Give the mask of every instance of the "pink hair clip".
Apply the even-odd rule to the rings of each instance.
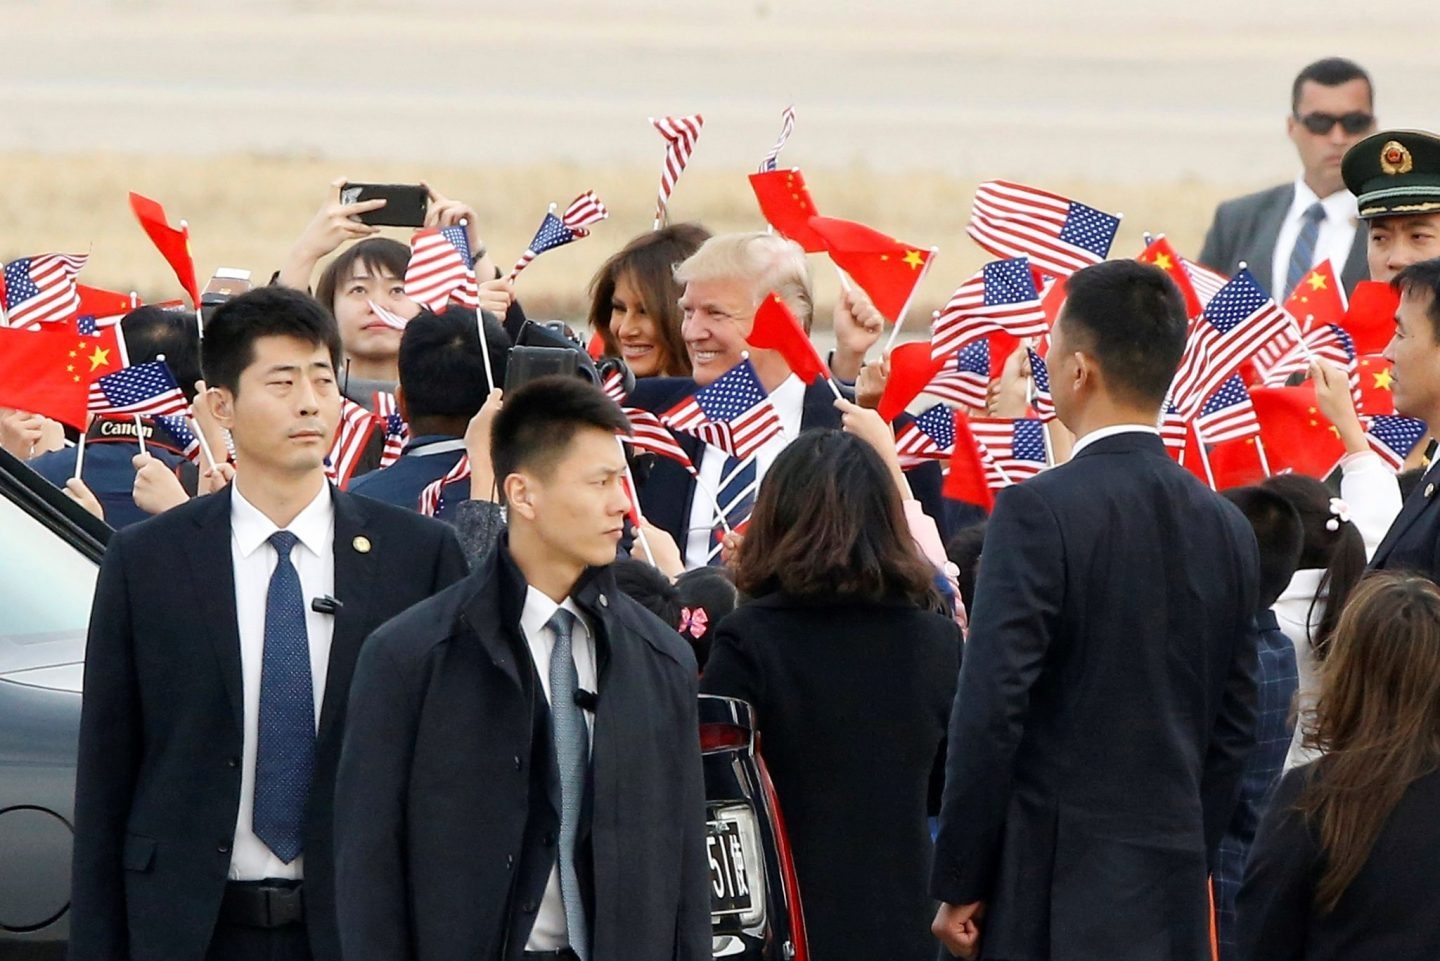
[[[705,634],[708,624],[708,615],[704,607],[698,607],[693,610],[689,608],[682,608],[680,624],[678,629],[680,633],[684,634],[688,633],[692,638],[698,639]]]

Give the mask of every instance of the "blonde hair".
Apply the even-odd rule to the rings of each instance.
[[[785,302],[807,333],[811,330],[814,311],[810,271],[803,248],[777,234],[755,232],[719,235],[706,240],[699,249],[674,270],[675,281],[683,286],[691,282],[733,278],[751,280],[755,283],[753,298],[756,307],[771,290]]]

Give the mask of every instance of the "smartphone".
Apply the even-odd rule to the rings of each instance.
[[[347,205],[369,200],[386,199],[385,207],[356,215],[359,222],[371,225],[409,227],[423,227],[428,209],[429,195],[427,189],[420,185],[355,183],[344,183],[340,189],[340,202]]]
[[[223,267],[218,267],[202,293],[202,302],[207,303],[213,302],[218,303],[238,294],[252,290],[251,271],[241,268]]]
[[[509,396],[513,390],[529,382],[542,377],[554,375],[576,376],[579,368],[578,355],[573,349],[554,347],[514,346],[508,353],[504,385],[505,395]]]

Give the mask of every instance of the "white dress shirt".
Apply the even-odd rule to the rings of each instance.
[[[761,481],[780,452],[800,434],[806,386],[799,378],[792,374],[768,395],[780,419],[783,432],[767,441],[756,453],[757,485]],[[704,567],[714,543],[713,532],[718,522],[714,503],[706,490],[697,489],[692,500],[685,546],[686,568]],[[699,468],[699,483],[719,497],[725,463],[729,455],[724,450],[707,444],[703,447]]]
[[[569,597],[559,604],[532,586],[528,586],[521,616],[521,627],[534,662],[547,703],[551,702],[550,667],[555,641],[554,632],[545,625],[561,606],[575,616],[575,625],[572,631],[572,654],[576,668],[578,689],[597,693],[597,673],[594,637],[587,618]],[[561,892],[558,857],[552,869],[525,949],[529,951],[555,951],[570,945]],[[593,719],[587,711],[583,713],[593,744]]]
[[[1311,268],[1328,258],[1332,261],[1337,277],[1343,271],[1355,239],[1358,222],[1358,206],[1356,197],[1345,188],[1321,200],[1305,182],[1302,176],[1297,179],[1292,203],[1283,220],[1274,251],[1271,295],[1282,304],[1292,291],[1285,289],[1291,255],[1303,224],[1305,211],[1318,200],[1324,205],[1326,216],[1320,225]]]
[[[277,564],[277,551],[266,541],[280,528],[242,495],[238,483],[232,483],[231,547],[243,690],[243,741],[241,793],[229,873],[230,880],[295,879],[303,878],[303,855],[286,865],[252,832],[252,821],[266,602],[271,576]],[[306,608],[306,627],[310,653],[315,718],[318,727],[333,633],[333,616],[308,609],[311,598],[334,594],[334,508],[328,482],[286,528],[299,540],[291,552],[291,561],[297,571]]]
[[[1159,436],[1158,428],[1140,424],[1118,424],[1095,430],[1076,440],[1071,450],[1071,459],[1078,455],[1083,449],[1102,439],[1126,433],[1147,433]]]

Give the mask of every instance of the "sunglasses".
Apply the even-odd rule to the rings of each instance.
[[[1363,112],[1352,112],[1337,116],[1321,112],[1316,112],[1301,116],[1297,115],[1295,119],[1314,135],[1324,135],[1329,133],[1338,122],[1341,126],[1344,132],[1351,135],[1362,133],[1370,129],[1375,119],[1372,114]]]

